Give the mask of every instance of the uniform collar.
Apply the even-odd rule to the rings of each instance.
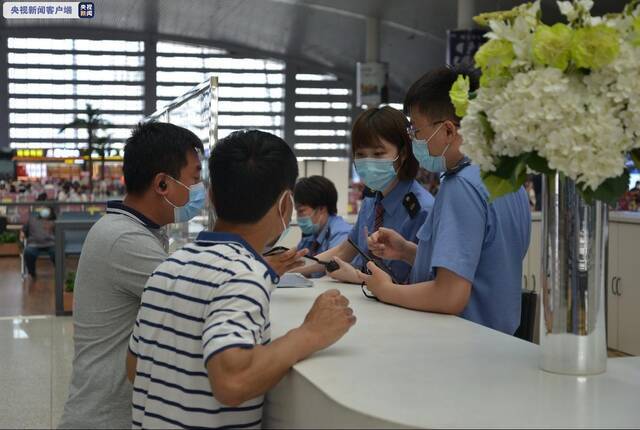
[[[406,181],[399,181],[389,194],[383,197],[381,201],[386,212],[392,215],[401,207],[404,197],[409,191],[412,184],[411,179]]]
[[[126,205],[120,200],[114,200],[107,202],[107,206],[106,213],[113,214],[118,214],[127,216],[131,218],[140,223],[146,227],[150,229],[160,229],[161,226],[152,221],[147,217],[138,211]]]
[[[264,264],[267,268],[272,281],[274,284],[279,282],[279,276],[267,262],[263,258],[259,253],[255,251],[251,245],[250,245],[239,235],[231,233],[217,232],[201,231],[194,242],[209,243],[234,243],[239,244],[249,251],[256,259]]]
[[[454,167],[448,170],[441,175],[441,178],[444,178],[455,175],[465,168],[471,165],[471,161],[469,157],[465,156],[464,156]]]
[[[322,243],[320,239],[324,239],[329,234],[330,228],[330,224],[332,220],[333,216],[331,215],[330,214],[324,226],[315,236],[315,240],[319,242],[320,243]]]

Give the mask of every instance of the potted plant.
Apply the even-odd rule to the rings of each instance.
[[[15,232],[7,231],[0,234],[0,256],[16,256],[20,254],[18,244],[18,234]]]
[[[64,286],[63,301],[63,307],[65,311],[72,311],[73,307],[73,295],[75,283],[76,271],[69,271],[65,280]]]
[[[109,136],[101,137],[97,135],[100,131],[114,127],[112,123],[104,119],[100,110],[92,108],[91,104],[86,104],[86,108],[84,114],[85,118],[77,117],[70,123],[60,128],[59,133],[69,128],[78,129],[86,129],[87,133],[87,147],[80,151],[86,161],[84,168],[89,171],[89,189],[93,192],[93,153],[96,149],[103,154],[108,145]],[[104,155],[101,155],[103,160],[102,171],[104,171]]]
[[[469,78],[461,76],[449,92],[457,114],[462,118],[460,131],[464,140],[463,151],[482,169],[484,182],[493,199],[520,189],[530,171],[543,174],[542,217],[542,259],[541,368],[556,373],[584,375],[602,373],[606,367],[604,299],[608,204],[613,204],[629,187],[629,168],[640,167],[640,87],[638,77],[640,66],[640,1],[633,0],[620,13],[591,16],[592,0],[558,1],[564,22],[543,22],[539,0],[507,11],[486,13],[475,18],[477,23],[490,27],[486,42],[475,55],[476,66],[482,71],[479,90],[471,92]]]

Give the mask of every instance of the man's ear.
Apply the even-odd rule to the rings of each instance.
[[[152,182],[152,187],[155,192],[161,195],[166,196],[168,192],[168,187],[167,183],[168,183],[167,175],[164,173],[159,173],[155,175],[155,176]]]
[[[458,131],[456,126],[452,121],[446,120],[444,126],[446,129],[446,133],[448,137],[454,138],[458,135]]]

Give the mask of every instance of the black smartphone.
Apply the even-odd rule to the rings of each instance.
[[[271,256],[280,254],[289,250],[288,248],[281,246],[277,246],[273,248],[272,248],[264,253],[263,252],[263,256]]]
[[[339,265],[334,261],[327,261],[329,262],[322,261],[317,258],[313,256],[310,256],[306,255],[303,257],[314,262],[320,264],[324,266],[327,272],[332,272],[339,269]]]
[[[393,283],[398,284],[398,283],[393,274],[390,268],[387,267],[382,260],[376,258],[372,258],[369,254],[365,253],[355,242],[353,242],[351,238],[348,238],[348,243],[364,258],[366,262],[372,261],[378,267],[387,273],[392,279]],[[366,274],[371,274],[365,265],[363,269]]]

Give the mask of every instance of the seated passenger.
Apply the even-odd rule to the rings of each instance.
[[[297,215],[297,221],[303,235],[297,250],[308,249],[310,253],[306,255],[314,256],[338,245],[346,240],[353,227],[341,217],[337,215],[337,205],[338,195],[334,184],[327,178],[320,176],[312,176],[307,178],[301,178],[297,183],[294,190],[294,198]],[[323,276],[323,271],[310,275],[314,277]]]

